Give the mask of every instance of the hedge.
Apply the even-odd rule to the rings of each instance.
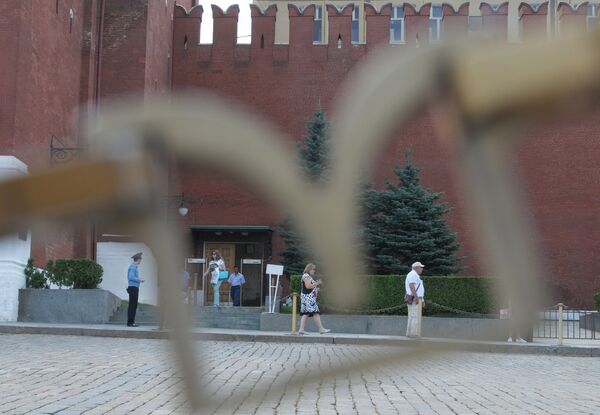
[[[25,270],[24,268],[24,273],[26,277],[26,288],[48,288],[48,284],[47,280],[46,271],[42,269],[36,268],[33,258],[29,258]]]
[[[47,266],[48,276],[49,280],[53,283],[60,286],[71,287],[77,289],[94,289],[98,287],[102,280],[103,273],[103,269],[100,265],[93,261],[88,259],[59,259],[53,262],[49,262]]]
[[[438,307],[432,303],[469,313],[484,314],[498,314],[499,304],[493,300],[493,290],[496,283],[495,278],[483,277],[443,276],[424,276],[423,279],[426,292],[425,296],[427,307],[424,311],[424,315],[456,315],[473,316],[451,311]],[[354,314],[361,310],[363,314],[406,314],[406,307],[395,307],[403,304],[405,276],[391,275],[367,275],[359,278],[359,284],[365,287],[367,294],[361,304],[347,305],[339,307],[332,307],[328,304],[327,292],[333,288],[327,285],[326,277],[318,276],[324,281],[319,293],[318,304],[323,313]],[[301,286],[301,275],[292,275],[290,283],[290,291],[300,292]],[[396,308],[388,311],[372,312],[378,310],[394,307]]]

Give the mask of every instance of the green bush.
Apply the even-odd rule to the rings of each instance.
[[[492,296],[495,283],[494,278],[481,277],[441,276],[424,276],[423,280],[426,291],[425,297],[427,306],[424,311],[425,315],[468,315],[463,313],[454,312],[445,307],[469,313],[486,314],[498,314],[498,306]],[[333,307],[328,304],[327,293],[333,288],[327,284],[326,278],[319,276],[324,281],[319,293],[318,303],[322,312],[356,314],[360,311],[364,314],[406,314],[406,307],[396,307],[403,304],[405,276],[389,275],[367,275],[360,278],[359,284],[365,287],[365,295],[360,303],[352,305],[346,305],[341,308]],[[299,292],[301,288],[301,276],[295,275],[291,277],[290,290]],[[372,312],[376,310],[393,308],[395,309]],[[444,307],[439,307],[433,303]]]
[[[60,287],[64,286],[79,289],[96,289],[102,280],[103,272],[102,267],[94,261],[87,259],[57,259],[54,263],[47,267],[49,271],[49,277],[52,282]]]
[[[600,313],[600,292],[599,292],[595,294],[594,297],[596,308]]]
[[[48,283],[45,270],[39,269],[35,266],[33,258],[29,258],[26,266],[24,270],[24,273],[26,277],[26,288],[48,288]]]

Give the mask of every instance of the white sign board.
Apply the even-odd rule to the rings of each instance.
[[[205,259],[203,258],[187,258],[187,262],[190,263],[196,263],[203,264],[205,263]]]
[[[262,264],[262,260],[260,259],[242,259],[242,263],[245,264]]]
[[[267,264],[266,269],[266,274],[273,275],[277,275],[279,276],[283,274],[284,265],[281,265]]]

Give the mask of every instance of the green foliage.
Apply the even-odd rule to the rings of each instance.
[[[329,154],[329,124],[326,114],[319,108],[307,123],[307,133],[303,135],[302,144],[298,146],[298,161],[302,170],[310,182],[317,183],[323,182],[326,178],[328,173],[330,157]],[[287,274],[301,273],[308,261],[311,255],[307,250],[305,242],[294,227],[293,224],[289,218],[285,218],[277,229],[286,245],[286,249],[280,253],[285,270]]]
[[[498,306],[492,296],[496,282],[493,278],[479,277],[464,277],[427,276],[423,277],[427,307],[424,311],[424,315],[464,315],[436,307],[433,303],[470,313],[489,314],[497,314]],[[342,306],[346,314],[367,314],[367,310],[379,310],[398,306],[403,304],[405,290],[404,286],[405,276],[391,275],[369,275],[359,277],[359,283],[364,289],[365,295],[360,303]],[[318,301],[321,311],[327,313],[345,313],[339,308],[329,306],[326,293],[333,288],[327,284],[326,278],[319,276],[324,281],[319,294]],[[290,290],[299,292],[301,288],[301,275],[293,275],[291,279]],[[392,310],[368,314],[406,314],[406,307]]]
[[[324,181],[328,175],[330,159],[329,150],[329,124],[326,114],[319,108],[308,121],[306,125],[307,133],[303,135],[302,145],[297,146],[299,149],[298,160],[306,176],[311,182],[316,183]]]
[[[419,169],[411,163],[409,151],[407,152],[405,166],[396,168],[397,184],[386,180],[387,186],[384,190],[369,189],[366,199],[366,221],[365,236],[370,256],[369,270],[378,274],[404,274],[412,262],[419,261],[425,264],[427,272],[433,275],[449,275],[458,272],[455,254],[460,245],[456,242],[456,234],[449,230],[442,216],[451,211],[445,203],[438,203],[442,193],[433,193],[422,187],[419,178]]]
[[[286,245],[286,249],[278,254],[282,257],[282,261],[286,273],[291,274],[297,274],[302,273],[308,261],[309,255],[305,247],[306,245],[296,231],[291,220],[287,217],[277,228],[277,229]]]
[[[51,273],[50,281],[59,286],[71,287],[77,289],[96,289],[102,280],[103,272],[102,267],[94,261],[87,259],[60,259],[51,264],[50,260],[47,268]]]
[[[595,294],[594,297],[596,308],[600,313],[600,292],[599,292]]]
[[[29,258],[26,266],[24,270],[24,273],[26,277],[26,288],[48,288],[48,282],[47,280],[46,271],[42,269],[39,269],[35,266],[33,258]]]

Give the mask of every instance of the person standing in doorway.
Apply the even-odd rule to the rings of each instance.
[[[412,296],[411,301],[407,301],[408,311],[408,317],[406,335],[407,337],[416,338],[420,337],[421,335],[422,310],[424,299],[424,295],[425,291],[423,282],[420,276],[425,266],[419,262],[412,263],[412,270],[407,274],[405,282],[405,293],[407,297]]]
[[[240,306],[242,285],[246,282],[243,274],[239,273],[239,268],[234,265],[233,272],[229,277],[228,281],[231,286],[231,297],[233,302],[233,306]]]
[[[211,277],[210,282],[213,288],[213,299],[214,297],[213,305],[218,307],[219,303],[219,291],[222,281],[219,277],[220,272],[226,270],[225,263],[220,254],[218,250],[214,250],[207,270],[204,275],[205,276],[210,275]]]
[[[180,276],[181,280],[182,299],[185,304],[189,304],[190,286],[190,274],[185,270],[183,270]]]
[[[140,265],[142,258],[142,253],[140,252],[132,256],[133,262],[128,269],[128,286],[127,291],[129,295],[128,315],[127,326],[130,327],[135,327],[139,326],[135,322],[135,318],[137,309],[139,293],[139,284],[145,281],[139,277],[138,265]]]

